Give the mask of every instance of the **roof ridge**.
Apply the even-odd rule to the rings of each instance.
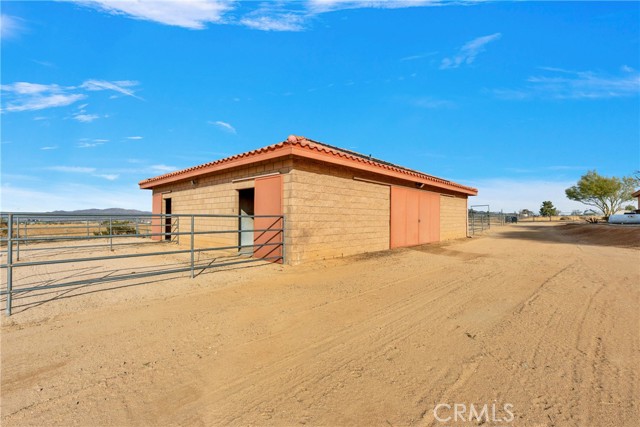
[[[292,134],[288,136],[286,140],[263,147],[191,167],[175,171],[140,181],[139,185],[147,184],[212,166],[255,155],[275,150],[288,145],[292,146],[296,145],[300,147],[318,151],[332,155],[336,155],[360,162],[409,175],[475,192],[477,192],[477,189],[402,166],[350,150],[313,140],[309,138]]]

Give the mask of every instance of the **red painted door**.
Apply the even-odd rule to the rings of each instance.
[[[260,215],[283,215],[283,209],[282,201],[283,193],[283,180],[281,175],[269,176],[271,177],[257,178],[255,181],[255,191],[254,212],[256,216],[254,223],[254,245],[270,244],[266,246],[256,246],[254,250],[254,257],[259,258],[264,258],[269,261],[282,263],[282,253],[283,232],[281,231],[283,224],[282,219],[278,217],[261,218]]]
[[[427,243],[436,242],[440,240],[439,232],[440,224],[440,194],[423,191],[419,191],[419,240],[420,244]]]
[[[406,206],[406,246],[412,246],[420,244],[420,203],[419,193],[414,190],[407,189]]]
[[[392,186],[391,190],[390,235],[390,247],[394,248],[421,244],[439,241],[440,215],[440,194],[403,187]]]
[[[390,248],[394,248],[406,246],[406,205],[407,189],[399,187],[391,187],[390,200],[391,198],[390,227]]]

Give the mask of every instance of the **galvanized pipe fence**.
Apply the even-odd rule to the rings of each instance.
[[[5,315],[11,315],[14,295],[27,292],[97,283],[132,279],[171,273],[190,272],[190,278],[195,277],[195,271],[260,261],[285,262],[285,217],[281,215],[228,215],[186,214],[118,215],[86,215],[27,213],[0,213],[0,269],[5,270],[6,286],[0,286],[0,296],[6,296]],[[15,270],[47,265],[101,261],[180,254],[189,254],[188,266],[146,272],[79,280],[43,285],[15,287]],[[232,260],[204,265],[196,265],[195,254],[219,251],[229,253]],[[265,218],[268,224],[266,228],[240,229],[242,218]],[[59,257],[60,253],[96,251],[108,249],[109,255],[73,257]],[[263,243],[240,244],[240,233],[251,233],[255,236],[269,236]],[[251,254],[265,247],[270,248],[266,254],[249,258],[238,252],[249,249]],[[181,236],[188,238],[188,249],[179,249],[186,246],[181,240]],[[141,253],[127,253],[129,248],[142,249]],[[172,243],[177,249],[156,250],[161,246],[167,249]],[[207,241],[207,237],[218,241],[223,243],[212,244]],[[202,241],[196,244],[196,237]]]

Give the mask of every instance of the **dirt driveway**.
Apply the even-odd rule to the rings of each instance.
[[[535,223],[506,226],[480,237],[443,245],[418,247],[293,267],[274,266],[204,274],[192,280],[183,277],[54,300],[2,319],[1,421],[3,426],[190,425],[393,425],[474,426],[482,423],[468,418],[470,407],[489,410],[485,426],[638,426],[640,419],[640,228]]]

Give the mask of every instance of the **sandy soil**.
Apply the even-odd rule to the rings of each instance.
[[[197,425],[400,425],[467,426],[483,424],[475,420],[438,421],[454,414],[454,405],[489,405],[489,418],[483,425],[552,426],[638,426],[640,417],[640,228],[533,223],[504,226],[478,238],[291,267],[272,265],[207,273],[190,280],[183,274],[110,285],[60,291],[40,303],[19,303],[13,317],[2,319],[1,425]],[[505,404],[516,418],[509,423]],[[496,421],[491,419],[492,405],[496,410]]]

